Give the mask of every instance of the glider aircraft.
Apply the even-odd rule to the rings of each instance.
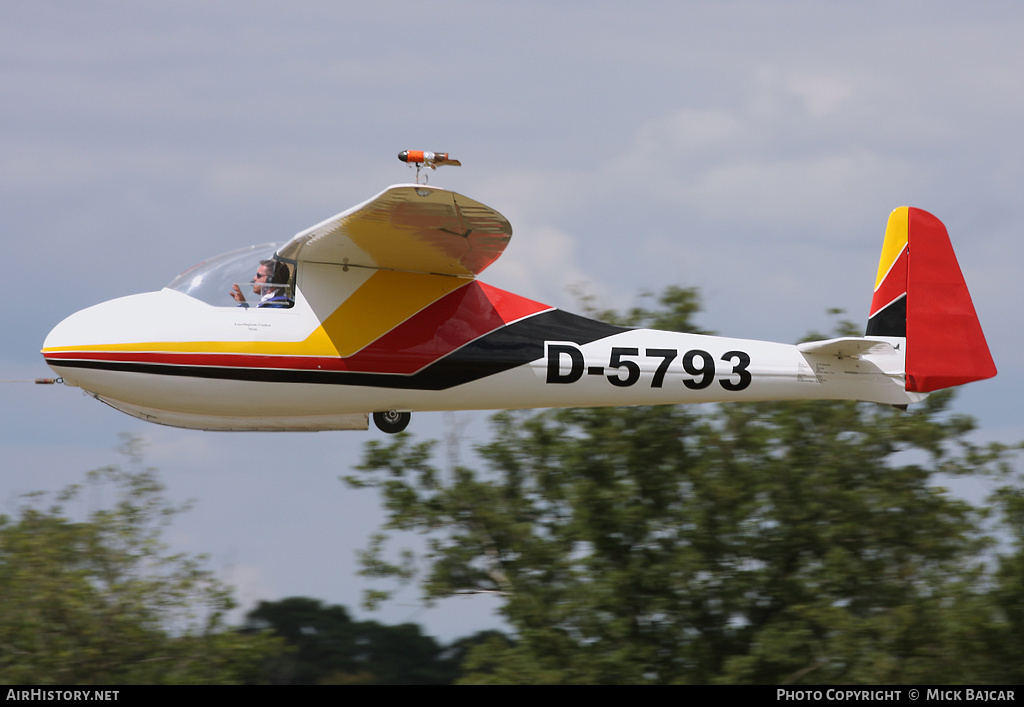
[[[123,412],[155,423],[206,430],[368,430],[370,414],[378,428],[391,434],[407,427],[412,411],[601,406],[795,399],[850,399],[905,407],[940,389],[995,376],[996,370],[944,225],[921,209],[902,207],[892,212],[885,235],[865,336],[838,338],[795,345],[615,326],[572,314],[482,283],[476,278],[502,254],[513,232],[508,221],[495,210],[455,192],[419,183],[419,167],[458,163],[445,153],[404,151],[399,158],[417,166],[417,183],[391,186],[368,200],[299,233],[286,243],[247,247],[207,260],[180,275],[162,290],[115,299],[72,314],[49,333],[41,351],[48,365],[67,383]],[[233,286],[252,276],[252,294]]]

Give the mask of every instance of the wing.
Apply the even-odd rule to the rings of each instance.
[[[454,192],[424,185],[399,185],[390,187],[366,202],[299,233],[278,250],[278,256],[288,260],[469,277],[480,273],[500,256],[511,237],[512,229],[507,219],[493,209]]]

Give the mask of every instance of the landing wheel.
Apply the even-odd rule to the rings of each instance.
[[[389,434],[394,434],[403,431],[409,424],[411,420],[411,413],[407,412],[400,412],[392,410],[389,411],[373,413],[373,420],[376,426],[382,431]]]

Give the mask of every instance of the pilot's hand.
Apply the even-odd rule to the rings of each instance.
[[[237,284],[233,284],[231,292],[229,293],[231,297],[240,303],[245,303],[246,299],[240,289],[239,285]]]

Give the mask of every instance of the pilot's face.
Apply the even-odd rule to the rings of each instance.
[[[270,275],[267,266],[263,265],[260,265],[254,278],[253,283],[253,292],[260,295],[264,294],[263,289],[264,284],[268,281]]]

